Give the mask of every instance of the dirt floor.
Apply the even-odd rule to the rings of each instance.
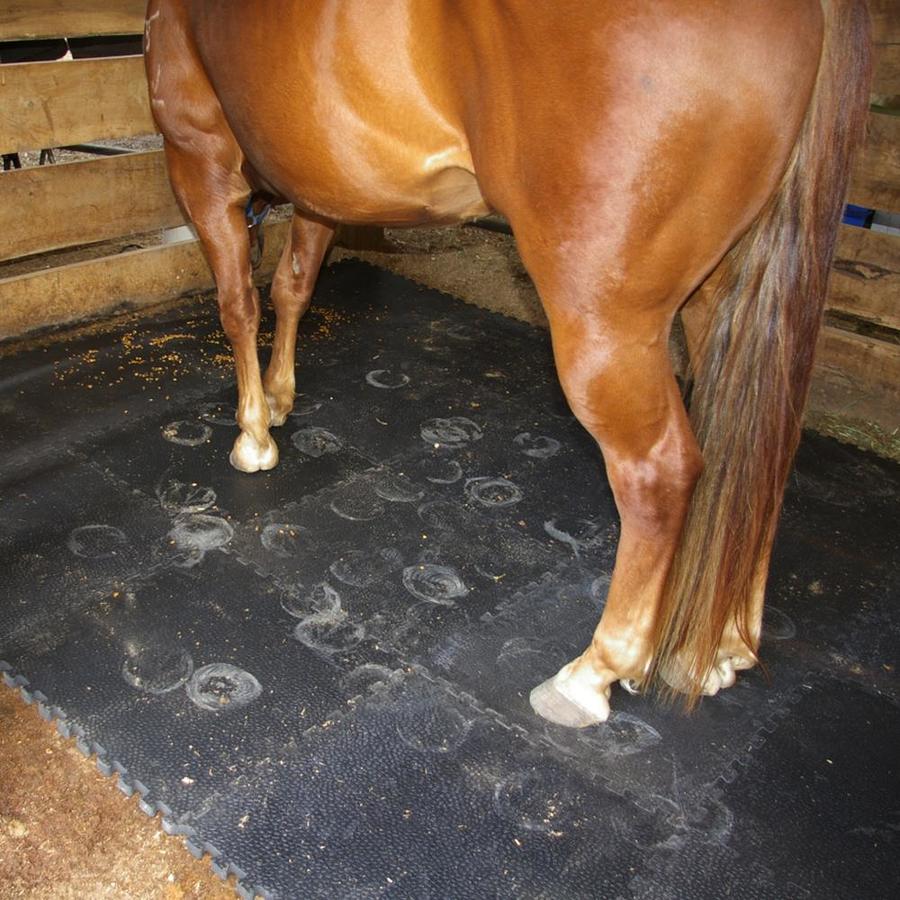
[[[138,808],[136,796],[128,800],[117,788],[114,779],[99,775],[92,762],[81,755],[72,740],[64,739],[12,690],[0,685],[0,897],[6,898],[159,898],[165,900],[188,898],[234,898],[234,889],[213,876],[208,861],[194,860],[180,839],[165,836],[156,819],[147,818]]]
[[[118,790],[113,779],[102,777],[71,741],[65,740],[13,691],[0,684],[0,898],[164,898],[168,900],[189,897],[217,898],[235,896],[232,888],[215,878],[207,861],[194,861],[179,838],[164,836],[157,823],[140,812],[134,799],[126,799]],[[332,261],[352,254],[471,302],[546,328],[546,322],[534,289],[521,264],[510,237],[475,227],[388,233],[393,252],[334,250]],[[822,430],[900,460],[900,438],[867,423],[819,414],[813,420]]]

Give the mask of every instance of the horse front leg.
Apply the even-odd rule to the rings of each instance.
[[[269,411],[271,426],[282,426],[293,408],[295,393],[295,359],[298,322],[308,308],[321,265],[334,237],[335,227],[310,220],[295,213],[292,221],[290,238],[286,243],[274,276],[271,293],[276,315],[276,327],[271,358],[263,379],[264,392]]]
[[[177,147],[167,139],[165,147],[170,177],[176,195],[195,226],[215,278],[221,323],[234,353],[238,398],[236,418],[240,431],[229,458],[234,467],[246,473],[274,468],[278,460],[278,448],[269,434],[269,411],[262,385],[257,346],[260,315],[259,296],[252,282],[249,239],[244,207],[251,188],[240,171],[241,156],[237,148],[223,138],[211,145],[207,153]]]
[[[260,315],[259,298],[251,279],[250,245],[245,210],[251,188],[244,174],[245,159],[208,78],[192,38],[186,4],[151,0],[148,8],[145,44],[145,57],[153,116],[164,138],[164,147],[172,188],[184,212],[195,227],[215,279],[222,326],[233,350],[238,392],[237,422],[241,430],[229,457],[233,466],[247,472],[270,469],[277,464],[278,450],[268,433],[269,413],[262,386],[257,350],[257,339]]]

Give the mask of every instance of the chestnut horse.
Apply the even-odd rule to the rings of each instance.
[[[531,693],[533,709],[552,721],[579,727],[607,719],[611,684],[685,692],[690,701],[733,684],[736,671],[756,664],[770,548],[800,424],[853,145],[862,131],[868,100],[869,20],[863,0],[646,0],[640,3],[514,0],[150,0],[145,31],[146,63],[153,113],[162,135],[173,189],[201,239],[216,279],[222,324],[234,350],[239,401],[232,464],[246,473],[273,468],[279,455],[268,429],[283,424],[294,403],[296,331],[338,223],[402,226],[458,222],[496,210],[508,220],[549,319],[558,375],[572,410],[602,450],[621,521],[621,534],[606,606],[588,649]],[[262,375],[256,351],[260,301],[251,281],[251,253],[245,207],[260,194],[284,198],[294,206],[291,234],[271,284],[277,322],[271,361]],[[693,369],[689,418],[666,349],[673,319],[681,307]]]

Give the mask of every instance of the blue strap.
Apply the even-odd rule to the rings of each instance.
[[[865,228],[870,228],[875,214],[873,209],[852,204],[847,204],[842,220],[844,224]]]
[[[271,209],[271,204],[267,203],[259,213],[255,213],[253,209],[254,196],[251,193],[245,208],[245,216],[248,223],[248,227],[258,226],[264,221]]]

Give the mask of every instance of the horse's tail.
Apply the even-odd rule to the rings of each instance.
[[[725,627],[733,621],[752,658],[756,655],[759,633],[753,625],[754,588],[759,592],[789,470],[799,437],[831,262],[845,197],[851,155],[864,128],[869,96],[870,45],[868,12],[864,0],[824,0],[824,44],[813,97],[782,182],[754,223],[721,264],[713,316],[693,379],[690,416],[704,461],[657,619],[653,640],[653,659],[646,683],[668,694],[665,674],[680,672],[692,706],[700,692],[702,680],[714,664]]]

